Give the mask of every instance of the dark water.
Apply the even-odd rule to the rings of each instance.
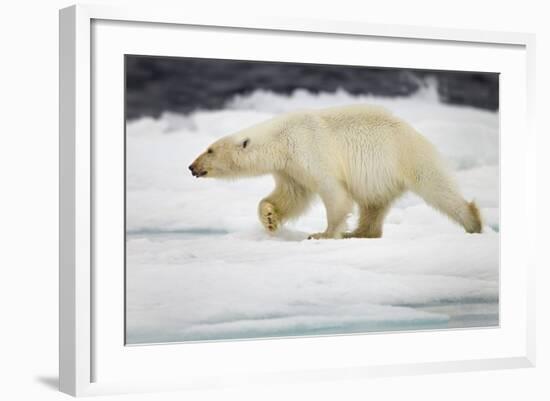
[[[499,82],[497,73],[439,71],[310,64],[186,58],[136,56],[128,55],[126,59],[126,119],[133,119],[143,116],[158,116],[165,111],[187,113],[197,109],[219,109],[236,94],[245,94],[261,89],[288,95],[297,89],[304,89],[314,93],[331,92],[342,89],[352,94],[367,94],[392,97],[411,95],[424,85],[427,77],[436,78],[439,96],[443,102],[471,106],[496,111],[499,106]]]

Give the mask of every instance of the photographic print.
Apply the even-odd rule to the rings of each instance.
[[[208,341],[490,327],[499,325],[499,74],[470,71],[439,71],[360,66],[125,55],[125,221],[126,345],[195,341]]]

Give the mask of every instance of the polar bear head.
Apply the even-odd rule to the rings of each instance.
[[[189,167],[192,175],[196,177],[231,178],[250,176],[257,176],[267,174],[283,169],[288,152],[284,150],[284,139],[279,130],[274,129],[273,125],[264,123],[246,129],[235,134],[224,137],[213,143],[201,154],[197,157]]]

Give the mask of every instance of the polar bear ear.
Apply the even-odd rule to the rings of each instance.
[[[244,140],[241,144],[242,148],[246,148],[248,145],[250,141],[248,138]]]

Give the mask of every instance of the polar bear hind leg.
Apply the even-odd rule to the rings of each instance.
[[[291,178],[286,175],[279,174],[274,175],[276,185],[275,189],[265,198],[260,201],[258,208],[259,217],[260,221],[266,230],[273,233],[279,229],[285,221],[300,216],[309,206],[313,197],[311,192]]]
[[[375,204],[367,205],[359,205],[359,219],[357,228],[352,232],[344,233],[344,238],[378,238],[382,237],[384,220],[389,210],[391,205],[389,204],[373,205]]]
[[[418,174],[415,180],[410,184],[410,189],[426,201],[431,206],[448,216],[451,219],[464,227],[465,231],[469,233],[481,233],[482,229],[482,223],[480,213],[477,205],[473,202],[468,202],[462,197],[451,178],[447,176],[440,171],[430,169],[429,174]]]

